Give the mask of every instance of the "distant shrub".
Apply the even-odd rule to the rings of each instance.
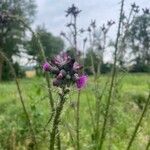
[[[13,74],[12,76],[11,70],[9,66],[6,62],[4,62],[3,67],[2,80],[7,81],[8,80],[12,80],[13,78]],[[15,70],[17,77],[21,78],[25,76],[24,70],[20,67],[20,66],[17,62],[13,64],[13,66]]]
[[[2,80],[4,80],[4,81],[12,79],[12,77],[9,66],[6,62],[4,62],[3,66],[2,70],[3,68],[2,75]]]
[[[110,63],[103,63],[101,66],[101,73],[107,73],[111,72],[111,70],[113,65]]]
[[[110,63],[103,63],[102,65],[101,63],[100,69],[100,73],[104,74],[109,73],[111,72],[112,68],[112,64]],[[92,69],[93,71],[92,67],[87,66],[87,63],[85,66],[85,71],[88,75],[92,75],[93,73],[93,72]],[[97,66],[96,65],[95,70],[97,70]]]
[[[14,66],[13,64],[17,77],[21,78],[25,76],[25,72],[24,71],[19,64],[20,63],[15,62],[17,63],[14,63]]]
[[[139,64],[135,64],[131,67],[130,72],[150,72],[150,66],[149,65]]]

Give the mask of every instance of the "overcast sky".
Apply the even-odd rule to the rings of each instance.
[[[34,29],[37,25],[42,25],[44,24],[48,31],[52,32],[55,35],[60,35],[60,31],[65,31],[66,29],[65,25],[67,24],[68,18],[65,17],[65,10],[73,4],[75,4],[81,10],[82,10],[78,19],[78,27],[81,28],[87,28],[90,23],[91,20],[95,19],[98,26],[101,26],[102,24],[107,22],[107,21],[112,19],[116,22],[118,21],[120,6],[120,1],[122,0],[36,0],[37,6],[37,13],[34,24],[33,25]],[[125,6],[124,8],[126,13],[128,14],[132,3],[135,2],[138,6],[139,4],[140,8],[150,7],[150,0],[125,0]],[[109,34],[110,38],[115,38],[116,34],[116,25],[114,25]],[[107,56],[106,59],[110,59],[111,53],[109,56],[107,52]]]
[[[78,21],[79,27],[87,27],[91,19],[96,19],[98,25],[100,25],[111,19],[116,21],[118,18],[120,6],[119,4],[120,0],[36,0],[37,6],[37,14],[35,20],[34,27],[37,25],[45,24],[46,28],[51,32],[56,35],[59,35],[60,31],[64,30],[67,20],[65,16],[65,10],[69,7],[74,3],[77,6],[82,10],[82,13],[81,13]],[[150,0],[125,0],[125,10],[127,10],[130,8],[130,4],[134,2],[141,7],[150,7]]]

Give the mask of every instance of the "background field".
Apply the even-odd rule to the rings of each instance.
[[[149,88],[149,74],[121,74],[116,78],[119,80],[119,84],[117,86],[115,94],[113,97],[111,105],[112,105],[110,112],[110,118],[108,126],[108,136],[104,146],[107,150],[109,146],[114,150],[120,150],[125,149],[130,137],[133,130],[145,103],[148,94]],[[1,82],[0,87],[0,149],[3,149],[11,147],[16,144],[18,148],[22,148],[31,142],[29,137],[28,130],[25,117],[21,107],[15,83],[13,82]],[[48,142],[47,132],[50,127],[51,123],[44,129],[47,122],[50,111],[49,102],[47,96],[47,91],[46,86],[45,79],[41,77],[36,77],[31,79],[21,79],[20,82],[25,102],[26,105],[34,126],[39,143],[38,143],[41,149],[46,149]],[[81,92],[80,123],[80,136],[81,146],[83,150],[92,149],[94,145],[93,132],[93,123],[92,119],[94,119],[96,115],[93,110],[97,109],[96,97],[92,94],[96,91],[100,94],[105,86],[106,81],[109,80],[109,75],[105,75],[100,77],[98,81],[96,81],[97,85],[97,89],[95,91],[95,86],[93,77],[90,77],[87,87]],[[74,112],[76,107],[76,103],[77,95],[76,88],[72,88],[75,90],[71,91],[63,112],[62,117],[62,121],[60,126],[61,134],[61,138],[63,142],[63,149],[69,148],[73,147],[74,142],[75,130],[75,116]],[[135,141],[132,148],[134,150],[142,150],[146,144],[149,138],[150,132],[150,111],[149,109],[143,121]],[[101,99],[100,104],[100,119],[101,124],[99,124],[100,128],[103,122],[103,116],[105,108],[105,103],[107,96],[108,89],[106,88],[104,93],[105,96]],[[56,94],[56,89],[53,89],[53,95],[55,98],[57,103],[58,98]],[[109,134],[109,130],[111,130],[111,134]]]

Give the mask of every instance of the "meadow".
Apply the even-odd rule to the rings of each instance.
[[[149,51],[150,47],[150,32],[149,28],[150,22],[150,11],[142,0],[140,5],[133,3],[126,7],[126,0],[117,1],[113,4],[106,2],[102,2],[105,6],[98,2],[94,1],[89,6],[84,2],[85,7],[81,6],[85,11],[83,16],[86,20],[82,19],[82,11],[76,2],[69,7],[67,3],[51,6],[60,14],[56,16],[48,8],[40,4],[43,8],[38,10],[45,16],[40,17],[39,24],[32,24],[36,13],[36,0],[13,0],[9,1],[1,0],[0,5],[0,44],[0,150],[150,150],[150,111],[149,107],[150,103],[150,55]],[[57,32],[51,28],[54,27],[60,29],[58,37],[49,31]],[[46,20],[50,20],[49,24],[43,24]],[[48,0],[45,0],[44,4],[48,5]],[[25,79],[24,71],[27,71]],[[61,17],[64,12],[65,18]],[[95,11],[100,9],[100,13]],[[102,10],[112,10],[106,12]],[[66,8],[60,8],[61,5]],[[93,15],[88,18],[91,13]],[[33,69],[37,70],[33,73]],[[36,77],[31,77],[36,74]],[[117,15],[116,18],[113,13]]]
[[[126,149],[127,145],[146,102],[149,90],[149,74],[126,74],[125,73],[117,75],[115,91],[112,96],[111,105],[107,127],[107,134],[103,149],[121,150]],[[0,150],[8,149],[15,150],[27,149],[27,147],[32,147],[32,143],[28,128],[27,122],[19,98],[15,83],[12,81],[0,83]],[[93,77],[89,77],[87,87],[81,91],[80,104],[80,150],[93,150],[97,139],[94,130],[97,123],[98,128],[97,132],[101,132],[103,121],[107,95],[108,95],[108,88],[110,76],[108,75],[102,75],[95,81]],[[46,81],[42,76],[29,79],[20,79],[19,81],[21,86],[22,92],[26,107],[33,125],[37,141],[38,141],[38,148],[42,150],[47,150],[49,143],[49,130],[51,127],[51,122],[47,125],[51,111],[46,86]],[[61,118],[60,127],[59,126],[62,149],[67,150],[73,150],[75,146],[76,122],[76,116],[75,112],[76,108],[77,90],[74,86],[68,96]],[[144,150],[148,142],[150,135],[150,109],[148,109],[140,127],[131,149],[134,150]],[[58,101],[58,94],[57,96],[58,89],[52,87],[52,91],[55,102],[55,105]],[[97,104],[97,96],[101,100]],[[99,121],[95,120],[99,117]],[[103,92],[103,96],[101,96]]]

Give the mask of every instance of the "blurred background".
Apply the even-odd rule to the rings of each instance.
[[[46,0],[41,1],[39,0],[8,1],[2,0],[0,4],[0,11],[8,11],[10,14],[17,15],[25,19],[28,24],[38,33],[40,33],[40,37],[47,57],[52,56],[63,50],[71,49],[70,43],[66,39],[61,36],[61,32],[67,33],[69,38],[71,31],[66,27],[71,20],[65,16],[65,12],[69,6],[73,3],[82,10],[77,20],[77,25],[79,30],[82,31],[82,30],[87,31],[92,21],[95,21],[96,27],[95,34],[101,34],[101,30],[107,26],[108,21],[113,21],[114,23],[107,34],[106,46],[103,54],[97,54],[95,51],[95,55],[102,55],[104,63],[104,68],[109,72],[113,57],[113,44],[116,37],[117,25],[120,2],[118,0],[110,1],[106,0],[102,1],[95,0],[85,1],[77,1],[73,0],[67,1],[63,0],[59,2],[51,0],[50,1]],[[150,4],[150,0],[136,0],[137,6],[140,6],[137,14],[130,17],[130,21],[132,24],[128,30],[127,39],[126,50],[122,50],[124,54],[121,54],[123,58],[119,58],[124,68],[132,72],[149,72],[149,44],[150,40],[149,35],[149,23],[150,25],[149,16],[150,18],[149,12],[144,16],[144,12]],[[34,76],[36,73],[35,68],[39,68],[39,59],[37,55],[39,54],[38,49],[29,31],[16,22],[10,22],[5,24],[1,23],[1,31],[0,35],[1,39],[1,47],[5,51],[7,55],[13,62],[18,73],[21,77],[26,71],[26,76],[31,76],[31,69]],[[84,59],[88,61],[88,54],[90,51],[89,36],[87,32],[81,33],[78,38],[78,48],[82,55]],[[7,69],[7,65],[1,58],[0,67],[0,79],[3,80],[11,78],[10,76],[9,69]],[[126,22],[127,18],[130,16],[131,6],[135,2],[127,0],[125,2],[124,13],[125,17],[124,22]],[[87,41],[83,49],[83,42],[87,37]],[[103,46],[100,43],[98,47]],[[144,21],[146,15],[147,20]],[[136,23],[136,18],[138,23]],[[136,38],[131,41],[131,39]],[[104,70],[103,72],[108,72]],[[99,35],[99,39],[101,35]],[[96,56],[98,60],[98,56]]]
[[[150,101],[149,91],[150,87],[150,0],[0,0],[0,150],[28,150],[35,149],[35,144],[41,150],[47,150],[50,144],[53,119],[55,113],[60,103],[59,97],[62,89],[59,87],[54,87],[53,76],[49,73],[44,72],[43,65],[46,61],[50,63],[57,54],[67,51],[71,56],[75,56],[83,67],[83,74],[88,75],[88,82],[86,87],[81,90],[81,94],[74,84],[67,89],[68,94],[60,119],[55,146],[60,150],[80,150],[98,150],[103,146],[104,150],[122,150],[132,146],[132,150],[148,150],[150,146],[150,130],[149,126],[150,122],[150,111],[149,107]],[[64,75],[60,80],[73,80],[70,76]],[[121,4],[124,2],[121,10]],[[45,54],[44,60],[42,55]],[[50,105],[52,100],[53,106]]]

